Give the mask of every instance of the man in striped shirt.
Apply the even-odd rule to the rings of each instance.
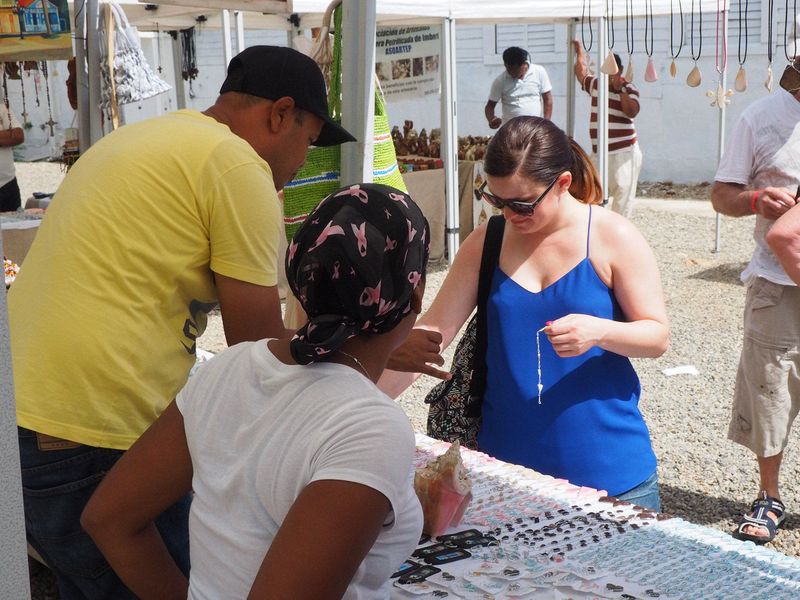
[[[633,120],[639,113],[639,92],[631,83],[627,82],[622,73],[622,62],[618,54],[614,54],[618,69],[617,74],[608,76],[608,196],[613,198],[611,206],[612,210],[627,217],[631,215],[642,160],[642,156],[637,140],[636,130]],[[591,95],[590,134],[594,156],[598,153],[597,143],[598,127],[598,79],[589,69],[585,60],[585,53],[580,42],[574,39],[573,43],[576,50],[575,75],[582,88]]]

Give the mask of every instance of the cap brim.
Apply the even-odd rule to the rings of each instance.
[[[342,127],[327,116],[321,116],[324,122],[321,132],[314,145],[318,147],[324,147],[337,145],[349,142],[357,141],[355,137]]]

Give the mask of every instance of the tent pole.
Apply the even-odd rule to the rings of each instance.
[[[725,135],[726,107],[726,102],[721,102],[719,109],[718,142],[718,158],[717,165],[718,167],[724,151]],[[715,225],[715,240],[714,253],[719,253],[721,248],[721,215],[717,211]],[[728,28],[728,18],[727,1],[724,1],[722,10],[723,36],[722,42],[727,48]],[[722,90],[725,90],[727,85],[727,60],[725,60],[722,66],[719,82]],[[727,52],[723,53],[727,59]]]
[[[568,24],[567,29],[567,53],[566,74],[565,81],[567,82],[566,97],[567,114],[566,117],[566,133],[573,138],[575,137],[575,120],[576,80],[574,74],[575,53],[572,40],[575,40],[577,19],[571,19]]]
[[[235,27],[237,42],[237,53],[242,52],[245,48],[244,21],[244,13],[238,10],[234,12],[235,22]]]
[[[441,106],[442,142],[441,155],[443,162],[445,181],[446,215],[446,241],[448,264],[452,265],[459,248],[460,239],[458,175],[458,163],[457,159],[458,141],[457,113],[456,70],[455,41],[456,37],[456,24],[454,19],[449,17],[442,20],[442,72],[442,99]]]
[[[88,71],[88,97],[89,147],[100,140],[104,135],[102,122],[101,103],[101,68],[106,68],[100,62],[100,42],[98,28],[98,17],[99,11],[98,0],[86,0],[85,10],[86,16],[87,63]]]
[[[599,70],[605,57],[603,55],[607,47],[606,26],[608,18],[604,16],[599,18],[598,23],[597,50],[598,108],[597,137],[597,164],[603,192],[603,206],[607,205],[609,199],[607,190],[608,186],[608,85],[608,75]]]
[[[341,150],[341,185],[373,181],[374,120],[376,16],[375,2],[362,2],[358,0],[343,0],[342,61],[342,126],[349,131],[357,138],[357,142],[343,144]]]
[[[223,43],[224,66],[225,70],[233,57],[232,51],[232,47],[230,33],[230,14],[229,10],[225,9],[221,11],[221,15]]]

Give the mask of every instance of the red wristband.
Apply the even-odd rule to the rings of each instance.
[[[750,202],[751,212],[753,213],[757,213],[757,210],[756,203],[758,199],[763,191],[764,190],[756,190],[752,193]]]

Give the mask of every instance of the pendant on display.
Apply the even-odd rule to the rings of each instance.
[[[644,78],[646,82],[654,82],[658,80],[658,76],[656,68],[652,56],[648,60],[645,72]]]
[[[693,68],[687,77],[686,82],[689,87],[697,87],[701,84],[702,80],[702,76],[699,68],[696,62]]]
[[[713,98],[711,105],[713,107],[717,107],[721,109],[732,101],[730,99],[734,92],[731,90],[724,91],[723,86],[719,83],[716,92],[710,90],[705,93],[709,98]]]
[[[610,50],[600,69],[601,72],[608,75],[614,75],[619,72],[619,68],[614,55],[613,51]]]
[[[673,79],[676,77],[677,73],[677,66],[675,60],[673,59],[670,65],[670,74]]]
[[[772,92],[773,82],[773,78],[771,62],[768,67],[767,74],[767,78],[764,83],[765,88],[770,92]]]
[[[734,87],[737,92],[744,92],[747,88],[747,78],[745,68],[742,66],[740,66],[737,72],[735,79],[735,83]]]
[[[629,59],[626,71],[625,76],[626,81],[630,83],[633,82],[634,76],[634,69],[633,64],[632,55],[629,55]]]

